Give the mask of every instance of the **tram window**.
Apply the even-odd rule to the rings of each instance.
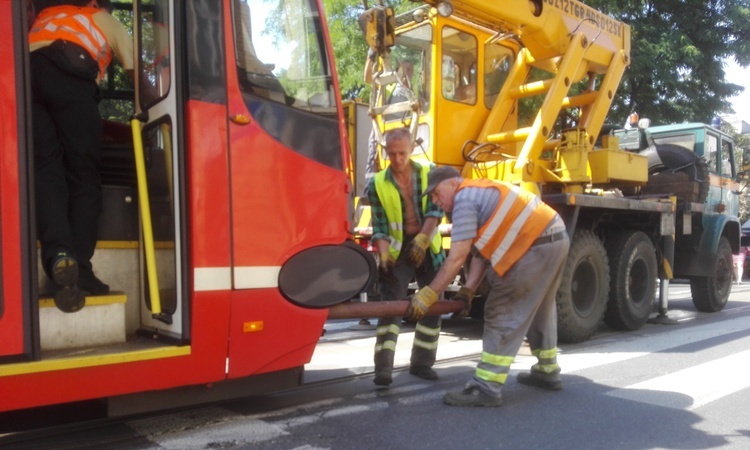
[[[134,88],[132,79],[120,65],[115,57],[112,63],[108,66],[106,74],[99,84],[102,96],[102,100],[99,105],[100,114],[105,121],[127,124],[131,116],[135,113],[134,96]],[[113,9],[111,13],[119,22],[126,26],[132,35],[133,15],[131,3],[112,2]],[[105,135],[105,141],[111,137]]]
[[[154,238],[159,244],[154,256],[157,268],[162,311],[168,314],[174,314],[177,309],[177,285],[176,266],[178,259],[175,248],[175,207],[174,202],[172,162],[173,154],[173,148],[171,140],[172,132],[172,123],[167,115],[163,120],[148,125],[143,131],[143,142],[146,161],[146,181],[149,188],[149,203],[151,214],[151,220]],[[150,297],[146,301],[150,309]]]
[[[323,24],[312,1],[306,0],[273,0],[249,2],[245,0],[232,0],[232,19],[236,52],[234,56],[241,95],[248,110],[259,126],[286,147],[330,167],[338,168],[342,167],[341,140],[338,122],[338,112],[332,74],[332,60],[323,41]]]
[[[170,67],[169,38],[170,34],[169,27],[170,20],[167,0],[141,0],[139,9],[142,13],[139,23],[141,23],[139,39],[141,77],[139,77],[145,88],[140,90],[140,101],[146,108],[167,95],[171,84]]]
[[[320,18],[311,12],[308,2],[304,0],[281,0],[262,2],[253,2],[252,7],[247,0],[232,0],[232,10],[234,27],[235,55],[239,79],[243,91],[279,103],[301,109],[331,114],[336,114],[335,95],[329,59],[323,41],[319,38]]]

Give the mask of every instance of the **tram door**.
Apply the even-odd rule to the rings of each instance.
[[[29,210],[30,204],[27,188],[28,179],[27,175],[30,138],[26,110],[27,100],[23,69],[26,63],[26,20],[22,2],[0,2],[0,30],[9,30],[0,41],[0,81],[0,132],[0,364],[9,356],[33,353],[32,333],[35,326],[32,319],[37,308],[32,301],[32,289],[31,274],[35,272],[31,262],[33,247],[28,233],[30,220]]]
[[[181,198],[183,194],[183,160],[178,129],[181,119],[178,104],[181,100],[177,88],[181,78],[175,69],[177,65],[174,37],[176,8],[184,7],[184,3],[167,0],[135,0],[134,38],[137,57],[136,103],[140,122],[144,170],[139,176],[145,176],[148,195],[146,200],[143,190],[139,189],[139,205],[148,204],[149,211],[140,208],[142,285],[141,325],[149,329],[157,329],[163,333],[179,339],[187,336],[186,304],[182,273],[184,236],[181,232]],[[150,215],[150,225],[146,219],[146,214]]]

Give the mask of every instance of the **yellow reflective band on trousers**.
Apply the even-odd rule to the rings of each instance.
[[[387,341],[386,341],[382,344],[376,344],[375,349],[375,353],[379,353],[380,351],[385,350],[395,351],[396,343],[395,341],[389,341],[391,340]]]
[[[492,382],[503,384],[505,383],[507,379],[508,373],[494,373],[489,370],[482,369],[478,367],[475,372],[475,376],[480,379],[487,381]]]
[[[397,334],[400,332],[400,326],[396,324],[390,324],[392,325],[382,326],[377,328],[376,333],[378,335],[383,335],[388,333],[392,333]]]
[[[508,367],[512,364],[514,360],[514,356],[508,356],[494,355],[483,351],[481,358],[481,362],[482,362],[497,366],[508,366]]]
[[[482,352],[481,360],[476,369],[475,376],[480,379],[490,382],[504,384],[507,379],[510,367],[514,360],[514,356],[508,356],[496,355],[486,352]]]
[[[437,341],[433,342],[429,342],[418,339],[415,338],[413,344],[414,346],[422,348],[429,350],[436,350],[438,346],[438,342]]]
[[[556,358],[558,351],[557,347],[550,349],[546,350],[542,349],[538,349],[533,351],[532,354],[539,359],[549,359]]]
[[[440,332],[440,328],[434,328],[428,327],[420,323],[419,322],[416,326],[415,331],[429,336],[438,336]]]
[[[539,349],[533,351],[532,354],[537,357],[538,363],[533,366],[533,369],[546,373],[552,373],[558,371],[560,368],[557,362],[556,357],[558,350],[557,348],[547,350]]]

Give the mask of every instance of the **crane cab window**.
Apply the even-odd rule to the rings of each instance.
[[[444,98],[454,101],[469,104],[475,104],[477,97],[476,68],[477,60],[477,41],[475,37],[468,33],[447,26],[442,29],[442,53],[441,78],[442,94]]]
[[[506,81],[513,64],[514,54],[510,49],[497,44],[488,44],[485,46],[484,59],[484,65],[485,69],[484,80],[484,99],[485,105],[488,109],[492,108],[499,93]]]
[[[391,63],[393,67],[402,78],[403,85],[394,86],[392,94],[386,99],[389,103],[396,103],[405,99],[404,93],[398,93],[400,89],[408,88],[419,98],[421,114],[429,111],[429,107],[431,80],[430,74],[431,58],[432,28],[430,24],[425,24],[398,35],[394,46],[391,51]]]

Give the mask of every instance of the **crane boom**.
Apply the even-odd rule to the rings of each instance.
[[[435,6],[441,3],[450,3],[453,7],[453,15],[489,29],[517,35],[536,60],[544,60],[563,55],[569,44],[569,40],[564,37],[583,32],[593,47],[588,51],[596,54],[588,55],[589,60],[601,69],[606,69],[614,53],[620,53],[629,58],[630,46],[630,27],[576,0],[506,0],[499,2],[480,0],[454,0],[450,2],[429,0],[423,2]]]

